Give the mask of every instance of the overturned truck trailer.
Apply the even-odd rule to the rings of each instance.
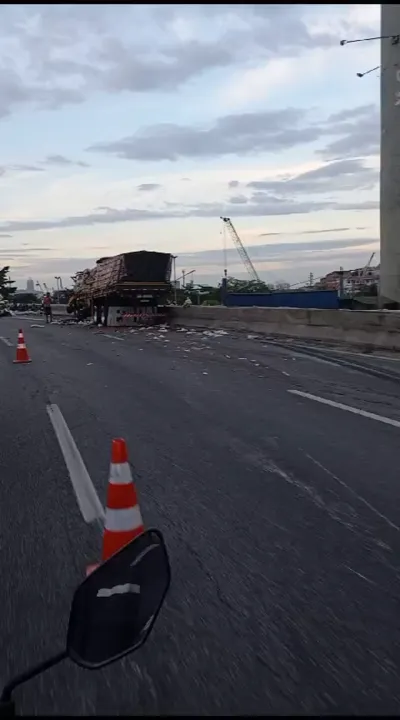
[[[171,272],[173,255],[166,253],[143,251],[137,251],[99,259],[94,268],[77,274],[74,296],[76,305],[90,307],[94,323],[110,327],[132,326],[136,324],[158,324],[167,321],[171,300]]]

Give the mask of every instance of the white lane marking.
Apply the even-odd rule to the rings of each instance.
[[[57,404],[48,404],[47,411],[62,452],[69,474],[81,513],[86,523],[90,523],[96,520],[104,520],[105,516],[104,510],[82,458],[60,409]]]
[[[343,404],[301,391],[291,389],[286,392],[308,399],[336,408],[371,419],[399,428],[400,428],[400,421],[389,418]]]
[[[8,338],[2,337],[0,335],[0,340],[6,345],[9,347],[12,347],[13,345],[13,344]]]
[[[348,491],[374,513],[387,523],[390,527],[400,532],[400,527],[395,524],[386,516],[381,513],[377,508],[369,503],[363,496],[359,495],[356,491],[327,468],[321,463],[308,453],[304,452],[304,455],[318,467],[329,475],[334,480]]]
[[[101,333],[103,336],[108,338],[112,340],[124,341],[124,339],[115,335],[116,336],[112,335],[106,334]]]

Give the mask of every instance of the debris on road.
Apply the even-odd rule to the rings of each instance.
[[[228,332],[224,330],[220,329],[218,330],[205,330],[203,331],[203,335],[210,337],[218,337],[226,335],[228,335]],[[191,331],[194,332],[196,331]]]

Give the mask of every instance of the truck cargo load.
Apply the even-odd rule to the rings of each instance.
[[[171,277],[172,255],[165,253],[140,251],[120,254],[112,257],[101,258],[97,261],[96,267],[83,273],[77,291],[81,293],[97,294],[107,292],[114,291],[118,288],[122,289],[134,286],[148,287],[156,285],[161,286],[169,286]]]

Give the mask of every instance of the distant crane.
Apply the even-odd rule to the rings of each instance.
[[[228,229],[231,237],[240,257],[246,269],[250,275],[253,281],[261,282],[259,277],[251,260],[230,218],[224,217],[220,218]]]
[[[182,286],[185,287],[186,285],[186,280],[187,276],[193,274],[195,271],[195,269],[191,270],[192,271],[187,272],[184,270],[182,270],[182,274],[180,278],[178,278],[177,282],[179,282],[181,278],[182,280]]]
[[[36,287],[38,288],[40,292],[44,292],[43,291],[42,287],[39,281],[36,282]]]
[[[361,274],[362,278],[367,272],[370,266],[375,255],[375,252],[373,252],[370,257],[368,261],[362,270]]]

